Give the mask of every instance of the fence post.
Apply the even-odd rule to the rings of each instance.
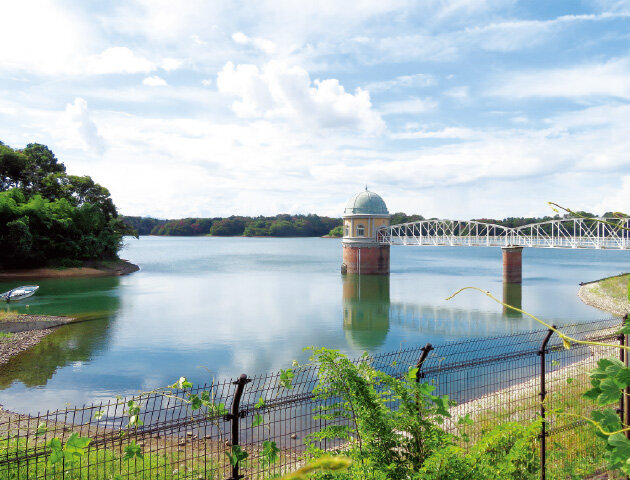
[[[231,447],[239,445],[239,428],[240,418],[242,418],[242,412],[240,410],[240,403],[245,385],[251,381],[246,374],[241,374],[238,380],[231,382],[237,386],[233,399],[231,409],[231,413],[226,416],[231,422]],[[239,473],[239,462],[236,462],[236,464],[232,466],[232,475],[226,480],[239,480],[245,476],[240,474]]]
[[[546,480],[546,438],[547,434],[546,429],[546,411],[544,402],[547,394],[546,389],[545,377],[546,367],[546,361],[547,345],[555,330],[549,329],[546,336],[543,340],[540,348],[537,354],[541,357],[540,364],[540,393],[541,409],[540,413],[542,421],[541,425],[540,442],[540,453],[541,469],[540,476],[541,480]],[[557,329],[555,325],[552,325],[553,329]]]
[[[424,378],[424,373],[421,372],[422,366],[426,359],[429,353],[433,349],[432,344],[428,343],[423,347],[421,349],[422,353],[416,365],[417,370],[416,375],[416,382],[419,383],[421,378]]]

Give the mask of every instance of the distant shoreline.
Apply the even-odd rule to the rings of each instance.
[[[28,269],[20,269],[0,271],[0,280],[38,279],[47,278],[72,278],[79,277],[84,278],[126,275],[140,270],[140,267],[126,260],[101,262],[93,261],[85,262],[82,267],[59,268],[49,268],[51,267]]]
[[[627,292],[628,278],[630,274],[626,273],[604,278],[595,281],[582,283],[578,292],[578,296],[583,303],[619,316],[623,316],[630,313],[630,301],[628,301]]]

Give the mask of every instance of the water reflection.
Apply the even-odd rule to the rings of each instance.
[[[118,276],[94,279],[45,280],[39,280],[40,288],[37,297],[33,297],[30,304],[20,304],[16,309],[22,313],[39,314],[69,315],[77,318],[78,322],[57,328],[34,347],[11,358],[8,363],[0,366],[0,389],[5,389],[18,380],[27,387],[40,387],[45,385],[61,367],[89,361],[109,343],[112,320],[120,306],[120,297],[114,293],[120,282]]]
[[[522,284],[512,284],[504,282],[503,285],[503,303],[504,303],[517,308],[522,309]],[[522,318],[522,314],[512,309],[508,308],[504,305],[503,310],[504,315],[511,318]]]
[[[390,281],[389,276],[365,275],[345,275],[343,279],[343,324],[346,338],[351,348],[371,351],[384,344],[389,330],[390,298]]]
[[[89,362],[95,354],[107,344],[110,327],[110,318],[107,317],[64,326],[57,329],[46,337],[37,345],[31,349],[15,356],[6,364],[0,366],[0,389],[5,389],[17,380],[27,387],[38,387],[45,386],[58,369],[79,362]]]

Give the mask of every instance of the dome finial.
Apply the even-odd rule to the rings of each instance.
[[[366,183],[365,190],[366,191],[368,191],[368,187]]]

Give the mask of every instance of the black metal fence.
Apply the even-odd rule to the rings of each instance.
[[[304,462],[305,436],[326,426],[326,421],[317,417],[315,409],[322,403],[311,394],[319,373],[316,366],[309,365],[250,378],[243,374],[240,378],[177,390],[169,389],[118,400],[30,416],[0,412],[0,479],[165,479],[211,479],[266,478],[296,469]],[[410,366],[419,366],[418,379],[436,385],[436,394],[447,395],[458,404],[450,410],[453,417],[444,427],[455,431],[457,419],[469,414],[474,422],[474,429],[470,432],[473,442],[486,430],[507,421],[527,423],[558,409],[587,415],[596,406],[579,395],[590,386],[587,372],[596,366],[598,358],[620,355],[617,348],[576,344],[567,350],[558,336],[546,329],[434,346],[426,345],[367,357],[375,367],[393,376],[406,374]],[[605,471],[603,445],[586,422],[570,415],[551,415],[543,425],[540,436],[541,478],[581,478]],[[618,344],[628,340],[616,334],[621,322],[619,317],[559,327],[562,332],[574,338]],[[279,449],[277,462],[265,462],[267,442],[274,442]],[[233,464],[228,457],[241,451],[249,454],[245,460]],[[331,450],[341,445],[341,441],[328,440],[322,447]],[[624,422],[630,415],[627,404],[618,408]],[[80,438],[90,438],[87,447]]]

